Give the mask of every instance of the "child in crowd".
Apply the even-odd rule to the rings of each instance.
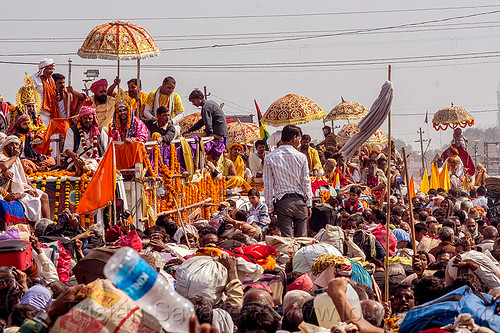
[[[248,193],[248,198],[252,206],[250,207],[249,212],[250,217],[246,220],[250,224],[256,224],[253,226],[258,226],[261,228],[266,227],[270,223],[270,219],[267,204],[260,202],[260,194],[259,190],[255,189],[251,189]]]
[[[343,214],[351,215],[352,214],[362,214],[364,208],[362,204],[359,200],[361,193],[361,188],[356,185],[350,187],[349,193],[349,197],[343,200],[337,209]]]

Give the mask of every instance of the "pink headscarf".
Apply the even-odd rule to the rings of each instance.
[[[106,79],[101,79],[95,82],[91,85],[90,89],[95,95],[95,93],[101,86],[108,87],[108,83]]]
[[[99,126],[97,122],[96,111],[95,109],[89,106],[84,106],[80,109],[79,116],[78,120],[80,123],[81,117],[88,115],[93,115],[93,121],[92,126],[90,130],[89,137],[92,138],[99,135]]]
[[[287,292],[294,290],[299,290],[308,291],[313,287],[313,283],[311,279],[306,272],[304,274],[298,277],[294,282],[287,286]]]

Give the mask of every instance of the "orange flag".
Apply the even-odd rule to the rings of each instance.
[[[409,184],[408,189],[409,199],[416,197],[414,181],[413,176],[412,174]]]
[[[69,128],[70,124],[69,120],[65,118],[55,118],[50,121],[49,125],[45,134],[44,142],[39,146],[39,153],[46,155],[48,152],[50,145],[50,137],[55,134],[60,134],[64,136]]]
[[[82,196],[75,212],[81,215],[96,210],[107,205],[111,201],[115,201],[116,177],[115,156],[113,140],[109,145],[108,149],[100,163],[86,190]]]

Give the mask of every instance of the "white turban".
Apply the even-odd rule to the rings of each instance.
[[[1,132],[0,133],[0,148],[2,145],[4,140],[7,136],[5,133]]]
[[[21,144],[20,139],[15,135],[9,135],[2,141],[1,146],[2,149],[6,147],[8,144],[12,143],[16,143]]]
[[[41,59],[39,64],[38,67],[38,71],[36,74],[36,76],[40,77],[42,73],[44,68],[49,67],[47,66],[55,65],[55,61],[53,59],[49,58],[45,58]]]

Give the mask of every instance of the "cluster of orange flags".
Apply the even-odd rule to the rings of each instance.
[[[427,170],[425,169],[420,188],[420,192],[428,193],[429,189],[435,189],[442,188],[447,192],[450,188],[450,181],[447,164],[445,163],[440,173],[438,168],[437,163],[433,162],[431,170],[431,178],[429,183]]]
[[[114,142],[112,141],[109,146],[86,190],[80,199],[79,204],[76,210],[76,213],[82,215],[98,209],[107,205],[111,201],[115,201],[116,181],[116,168],[115,155]]]

